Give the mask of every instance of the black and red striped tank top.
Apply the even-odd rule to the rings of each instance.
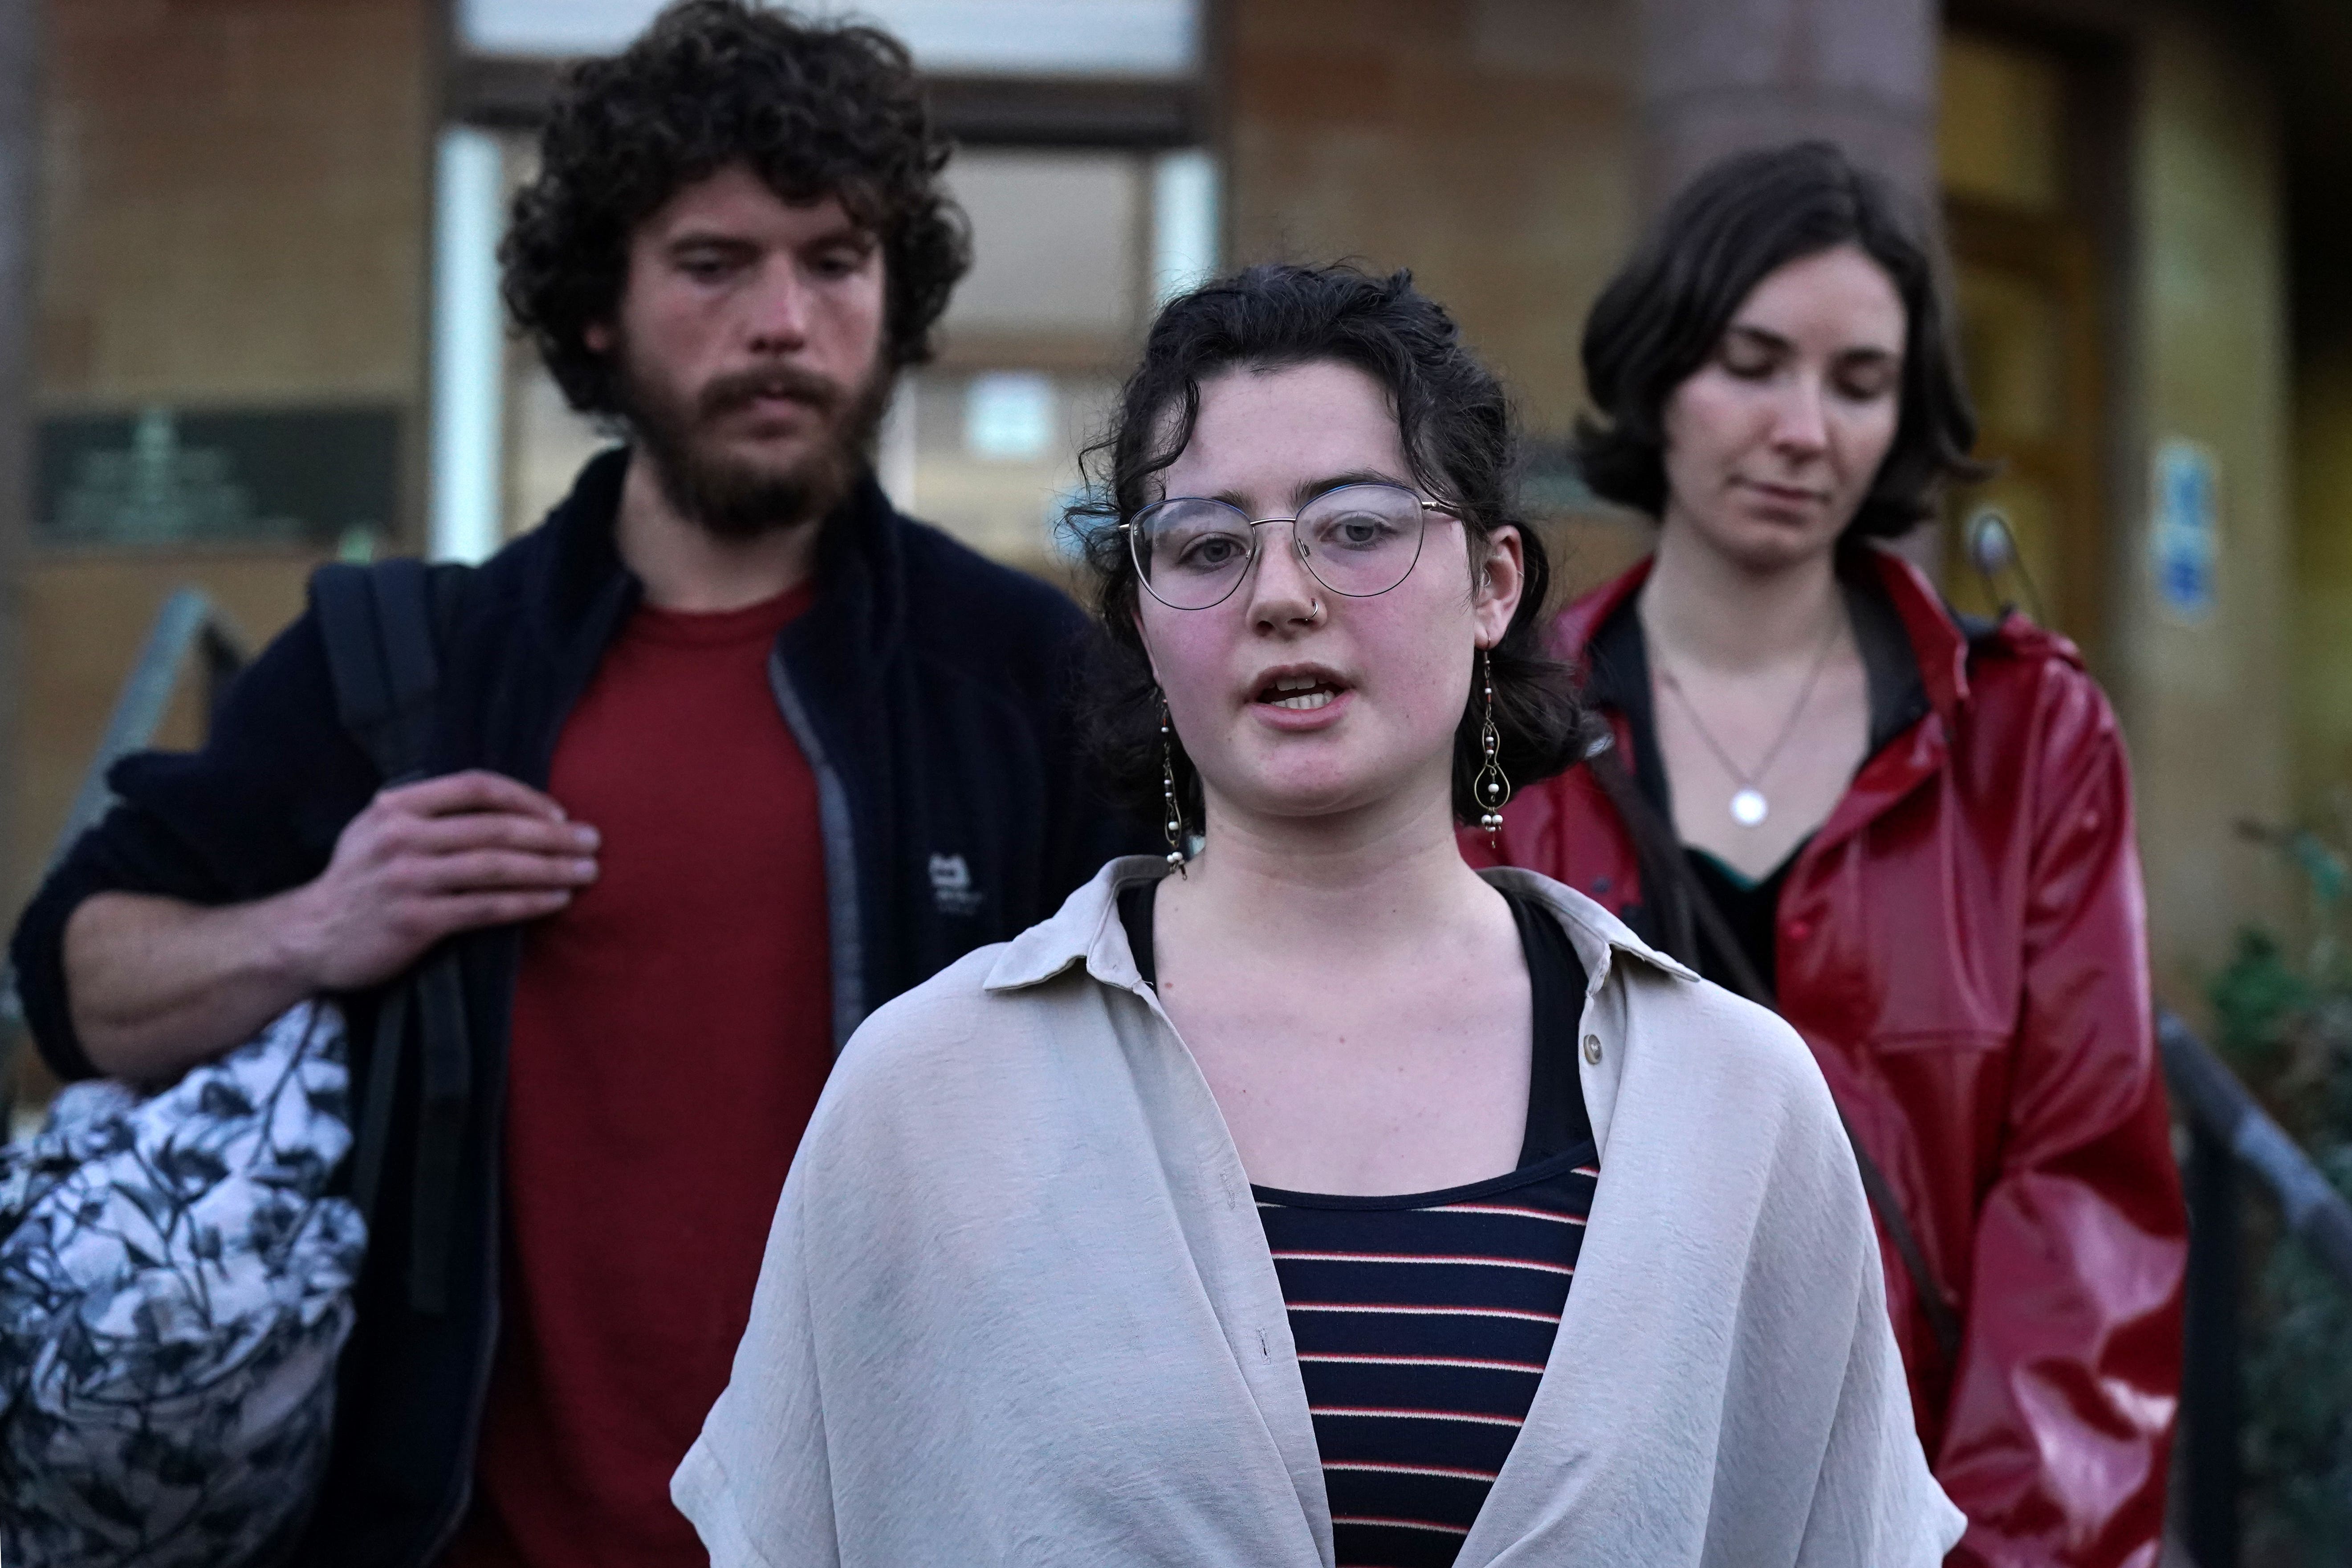
[[[1535,1043],[1527,1130],[1517,1169],[1485,1182],[1436,1193],[1370,1197],[1253,1189],[1288,1312],[1324,1470],[1339,1568],[1441,1568],[1453,1563],[1528,1412],[1554,1341],[1573,1278],[1599,1166],[1574,1058],[1584,973],[1557,921],[1535,905],[1511,897],[1532,984]],[[1152,982],[1151,883],[1123,889],[1118,901],[1139,970]]]

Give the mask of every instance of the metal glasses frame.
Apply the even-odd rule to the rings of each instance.
[[[1138,521],[1118,525],[1128,540],[1130,560],[1137,572],[1139,583],[1152,598],[1170,609],[1188,612],[1213,609],[1227,601],[1248,577],[1260,554],[1258,528],[1275,523],[1293,524],[1292,547],[1311,576],[1325,590],[1347,598],[1371,598],[1393,590],[1410,576],[1425,544],[1427,512],[1458,519],[1458,514],[1449,505],[1422,498],[1402,486],[1367,481],[1335,487],[1310,499],[1306,505],[1349,489],[1379,489],[1393,490],[1412,499],[1423,514],[1422,531],[1416,539],[1414,555],[1394,584],[1368,594],[1353,594],[1332,585],[1315,569],[1312,555],[1298,541],[1295,529],[1300,514],[1252,520],[1239,507],[1206,497],[1171,497],[1143,508],[1139,519],[1177,502],[1190,500],[1223,507],[1242,518],[1250,530],[1251,549],[1233,584],[1221,596],[1206,605],[1191,606],[1174,605],[1153,590],[1142,556],[1142,531]]]

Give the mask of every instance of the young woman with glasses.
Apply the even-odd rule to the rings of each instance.
[[[845,1050],[788,1180],[735,1376],[673,1487],[719,1563],[1360,1565],[1512,1562],[1899,1565],[1939,1563],[1960,1521],[1925,1471],[1887,1323],[1865,1202],[1821,1078],[1786,1027],[1652,951],[1591,900],[1527,872],[1473,873],[1453,835],[1582,750],[1584,731],[1563,670],[1538,647],[1546,554],[1512,511],[1507,404],[1441,309],[1409,285],[1345,268],[1257,268],[1167,306],[1100,449],[1101,500],[1081,518],[1107,625],[1092,705],[1099,752],[1113,776],[1164,818],[1169,855],[1113,862],[1053,920],[966,960],[875,1015]]]
[[[1582,344],[1588,386],[1602,417],[1580,432],[1581,468],[1594,491],[1658,520],[1654,557],[1563,612],[1552,645],[1580,666],[1618,743],[1571,773],[1520,794],[1498,837],[1465,839],[1470,855],[1536,868],[1591,895],[1706,975],[1779,1009],[1806,1039],[1843,1110],[1880,1223],[1889,1296],[1927,1452],[1971,1527],[1954,1562],[2116,1566],[2157,1560],[2179,1367],[2185,1227],[2153,1032],[2127,773],[2113,714],[2071,644],[2013,614],[1982,625],[1950,613],[1923,574],[1882,545],[1930,517],[1938,479],[1970,474],[1974,422],[1946,341],[1949,313],[1927,250],[1885,189],[1818,142],[1724,162],[1683,193],[1594,307]]]

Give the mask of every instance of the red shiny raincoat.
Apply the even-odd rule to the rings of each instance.
[[[2153,1566],[2158,1556],[2168,1454],[2178,1399],[2187,1226],[2152,1032],[2144,915],[2126,760],[2113,713],[2069,642],[2013,615],[1971,647],[1925,579],[1895,555],[1873,552],[1920,666],[1931,710],[1869,759],[1792,866],[1779,902],[1776,986],[1780,1010],[1809,1043],[1855,1135],[1882,1168],[1965,1327],[1958,1365],[1947,1364],[1902,1261],[1881,1231],[1887,1293],[1923,1444],[1937,1478],[1972,1521],[1952,1563]],[[1463,836],[1472,861],[1531,867],[1620,910],[1643,898],[1631,835],[1581,768],[1522,792],[1507,811],[1498,854],[1481,833]],[[1567,609],[1555,627],[1555,648],[1571,660],[1647,574],[1646,563]],[[1622,749],[1632,754],[1623,716],[1612,714]]]

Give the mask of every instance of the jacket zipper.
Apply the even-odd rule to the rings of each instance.
[[[859,910],[855,832],[847,790],[824,747],[806,706],[793,683],[780,647],[772,647],[767,664],[771,690],[779,710],[810,766],[817,783],[825,881],[833,986],[834,1043],[836,1055],[866,1014],[863,937]]]

